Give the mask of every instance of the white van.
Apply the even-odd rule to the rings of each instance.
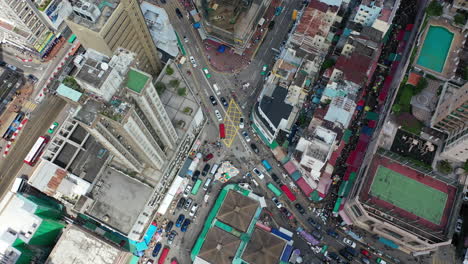
[[[212,180],[211,178],[207,178],[205,183],[203,187],[203,188],[206,192]]]
[[[217,95],[221,95],[220,89],[219,88],[217,84],[213,84],[213,88],[215,92]]]
[[[219,164],[214,164],[212,168],[211,169],[210,174],[214,175],[219,167]]]

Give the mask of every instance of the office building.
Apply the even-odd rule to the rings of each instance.
[[[156,47],[148,29],[139,4],[137,0],[109,0],[105,1],[93,0],[77,0],[72,2],[73,12],[68,18],[66,22],[72,31],[77,37],[81,44],[87,49],[93,49],[109,57],[120,47],[131,51],[137,54],[135,65],[140,69],[153,75],[159,73],[161,66]]]

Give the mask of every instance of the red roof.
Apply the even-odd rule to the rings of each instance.
[[[408,77],[407,84],[409,84],[415,86],[417,85],[422,76],[421,75],[414,72],[411,72]]]
[[[302,176],[300,179],[296,181],[296,183],[305,195],[308,196],[313,192],[313,190],[307,183]]]
[[[325,13],[329,10],[337,12],[337,7],[333,6],[329,6],[326,4],[317,0],[312,0],[309,4],[304,11],[297,28],[294,34],[302,34],[305,36],[313,36],[318,35],[326,37],[330,28],[327,24],[331,24],[325,18]]]
[[[368,57],[355,52],[354,52],[349,56],[345,56],[343,55],[338,58],[335,68],[343,72],[344,76],[344,79],[352,82],[359,85],[364,84],[366,80],[371,79],[368,78],[369,70],[372,65],[372,59]]]

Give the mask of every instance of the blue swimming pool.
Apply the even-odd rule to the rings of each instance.
[[[444,27],[431,25],[429,28],[420,53],[417,62],[417,64],[434,71],[438,72],[442,72],[454,37],[454,34]]]

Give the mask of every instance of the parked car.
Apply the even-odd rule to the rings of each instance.
[[[316,230],[312,232],[312,235],[318,240],[322,240],[323,238],[323,237],[322,233]]]
[[[152,252],[152,257],[157,257],[157,256],[159,253],[162,247],[162,245],[159,241],[158,244],[157,242]]]
[[[197,181],[200,175],[201,174],[199,170],[197,170],[193,173],[192,177],[192,181],[195,182]]]
[[[353,248],[349,246],[346,246],[345,249],[348,253],[355,257],[358,256],[358,251],[357,251]]]
[[[204,162],[206,162],[212,159],[214,156],[212,153],[210,153],[206,155],[203,159]]]
[[[288,219],[292,219],[295,217],[284,207],[283,206],[280,210],[284,216],[288,218]]]
[[[174,224],[174,223],[173,221],[169,221],[166,225],[165,231],[169,233],[171,231]]]
[[[192,185],[187,185],[184,191],[183,196],[184,197],[188,197],[188,196],[190,193],[193,187]]]
[[[343,238],[343,242],[347,245],[353,248],[357,247],[356,246],[356,243],[353,241],[349,239],[345,238]]]
[[[54,133],[55,129],[59,126],[59,123],[57,122],[53,122],[53,124],[49,127],[48,132],[49,133],[51,134]]]
[[[35,75],[31,74],[29,74],[28,77],[31,81],[35,83],[36,81],[37,83],[38,79]]]
[[[223,106],[228,107],[228,103],[226,99],[224,97],[220,97],[220,101],[222,102]]]
[[[211,74],[209,73],[208,68],[203,68],[203,70],[202,68],[203,72],[205,75],[207,79],[211,78]]]
[[[365,249],[361,249],[360,252],[361,254],[367,257],[370,257],[371,255],[369,251]]]
[[[281,181],[278,176],[274,173],[272,173],[271,176],[274,182],[279,185],[282,184]]]
[[[297,210],[298,210],[300,214],[305,214],[305,209],[302,207],[303,206],[298,203],[297,203],[294,205]]]
[[[196,61],[195,60],[193,56],[190,56],[189,59],[192,64],[192,65],[194,68],[197,67]]]
[[[309,224],[317,230],[320,230],[321,229],[321,225],[313,220],[313,219],[309,217],[307,220]]]
[[[184,197],[181,197],[179,200],[178,204],[177,202],[177,207],[178,209],[182,208],[185,204],[186,200]]]
[[[327,232],[327,234],[331,236],[336,239],[340,238],[339,237],[339,235],[335,230],[331,229],[328,229]]]
[[[252,171],[261,179],[264,179],[264,175],[259,169],[255,168],[254,167]]]
[[[176,221],[176,227],[180,227],[185,219],[185,215],[184,214],[180,214],[177,220]]]
[[[185,36],[183,36],[184,42],[187,43],[189,42],[188,38]]]
[[[196,202],[192,207],[190,211],[189,216],[191,217],[195,216],[196,213],[199,207],[199,206]]]
[[[350,254],[344,249],[340,249],[342,250],[339,250],[340,255],[341,255],[346,259],[349,261],[352,261],[353,260],[353,256]]]
[[[185,210],[187,211],[190,207],[192,204],[193,200],[190,198],[188,199],[187,200],[184,206],[184,210]]]
[[[148,264],[153,264],[154,262],[154,260],[152,259],[147,259],[149,260],[145,263]]]
[[[259,153],[259,149],[258,148],[254,143],[251,143],[250,145],[253,151],[258,154]]]
[[[277,208],[282,208],[283,206],[281,202],[275,197],[273,197],[272,200],[274,204],[275,204]]]
[[[334,260],[338,261],[340,259],[339,255],[334,252],[330,252],[328,255],[328,257]]]
[[[455,229],[455,233],[461,233],[463,224],[463,220],[460,218],[458,219],[457,220]]]
[[[5,66],[11,70],[16,71],[17,69],[17,67],[9,64],[8,64]]]
[[[242,117],[240,117],[239,122],[239,127],[240,129],[244,129],[244,118]]]
[[[206,176],[208,173],[210,169],[210,165],[209,164],[205,164],[205,165],[202,171],[202,176]]]
[[[185,220],[182,225],[181,230],[182,232],[186,232],[191,222],[190,219],[185,219]]]
[[[363,257],[360,259],[362,263],[366,264],[370,264],[370,260],[368,258],[364,257]]]
[[[166,4],[167,3],[166,0],[160,0],[162,4]]]
[[[183,18],[183,15],[179,8],[176,8],[175,11],[177,16],[181,19]]]
[[[246,131],[242,131],[242,135],[243,135],[246,141],[246,142],[250,142],[251,140],[247,132]]]
[[[217,110],[214,111],[216,116],[219,122],[220,120],[220,123],[223,119],[220,112]]]
[[[172,232],[168,235],[168,239],[167,240],[169,245],[171,245],[173,241],[178,233],[174,230],[172,230]]]
[[[213,96],[209,96],[209,98],[213,106],[216,106],[218,104],[216,98]]]

